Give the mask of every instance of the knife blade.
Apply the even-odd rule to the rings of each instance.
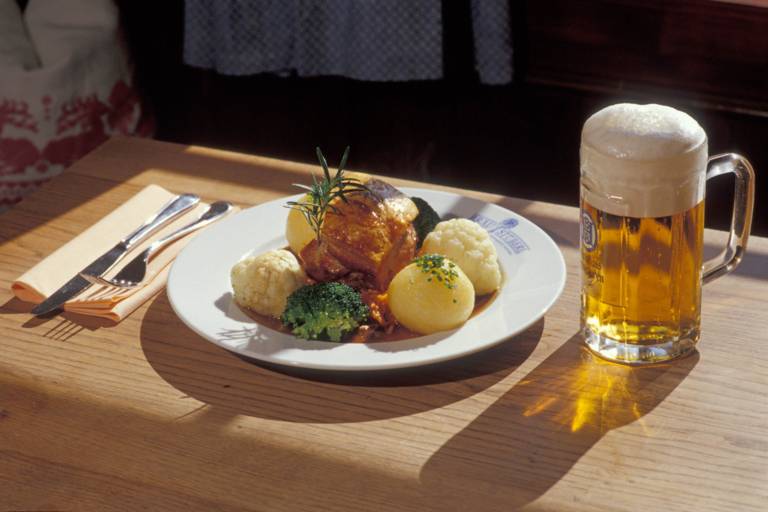
[[[78,274],[68,281],[55,292],[45,300],[33,308],[31,312],[37,316],[46,314],[58,309],[68,300],[87,288],[91,284]],[[121,242],[95,260],[84,269],[85,271],[103,274],[127,252],[125,244]]]
[[[80,276],[80,272],[95,275],[101,275],[123,258],[130,250],[132,246],[139,242],[161,227],[188,210],[199,202],[199,197],[193,194],[183,194],[169,201],[157,214],[153,216],[109,250],[89,264],[42,302],[32,309],[32,314],[37,316],[44,315],[59,309],[65,302],[89,287],[91,283]]]

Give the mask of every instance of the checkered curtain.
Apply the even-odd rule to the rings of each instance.
[[[432,80],[443,78],[443,49],[442,0],[250,0],[230,1],[186,0],[184,58],[187,64],[229,75],[247,75],[260,73],[293,74],[300,76],[336,75],[360,80],[383,81]],[[509,0],[471,0],[472,25],[476,69],[482,83],[503,85],[512,79]]]

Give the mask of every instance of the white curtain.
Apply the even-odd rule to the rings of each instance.
[[[250,0],[230,1],[186,0],[184,58],[187,64],[229,75],[247,75],[260,73],[295,74],[302,76],[335,75],[361,80],[382,81],[431,80],[443,78],[443,39],[442,0]],[[472,0],[471,7],[476,69],[482,83],[501,84],[510,82],[512,77],[509,0]]]

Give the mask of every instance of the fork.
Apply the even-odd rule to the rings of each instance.
[[[187,225],[154,242],[132,260],[116,275],[110,279],[87,273],[79,273],[82,277],[92,283],[120,288],[134,288],[142,285],[146,276],[148,262],[154,255],[173,242],[191,232],[201,228],[216,220],[231,210],[232,205],[224,201],[219,201],[211,204],[209,208],[201,217]]]

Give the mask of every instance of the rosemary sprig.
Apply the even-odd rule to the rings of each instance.
[[[326,215],[329,211],[336,214],[342,213],[331,203],[337,198],[348,204],[347,194],[358,192],[368,191],[367,187],[357,179],[345,177],[343,173],[347,162],[350,149],[347,145],[335,175],[331,176],[327,162],[319,147],[315,149],[320,164],[323,170],[323,178],[319,179],[313,174],[311,186],[299,184],[294,185],[305,190],[309,197],[309,201],[290,201],[285,205],[289,208],[298,210],[305,218],[314,231],[319,242],[321,229]]]

